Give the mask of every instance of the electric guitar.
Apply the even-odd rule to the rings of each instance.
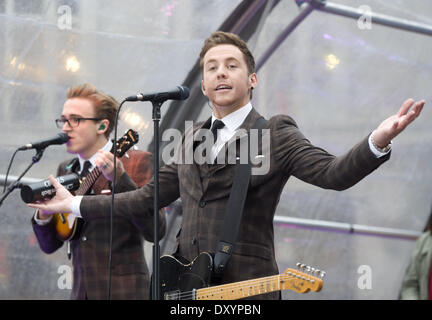
[[[75,238],[82,224],[82,219],[77,219],[75,215],[67,213],[55,213],[53,216],[57,238],[62,241],[68,241]],[[120,158],[134,145],[138,142],[139,136],[137,132],[131,129],[129,129],[113,146],[110,152],[114,154],[116,150],[116,156]],[[89,174],[80,181],[80,187],[73,193],[76,195],[85,195],[92,187],[102,173],[98,167],[95,167]]]
[[[160,299],[165,300],[234,300],[282,290],[292,290],[302,294],[310,291],[317,292],[321,290],[323,283],[324,271],[318,270],[302,264],[297,264],[297,267],[303,271],[288,268],[283,274],[270,276],[249,280],[226,284],[209,287],[212,274],[213,264],[213,259],[210,253],[205,252],[196,257],[190,264],[184,259],[166,255],[161,257],[160,262]],[[319,277],[312,275],[317,274]]]

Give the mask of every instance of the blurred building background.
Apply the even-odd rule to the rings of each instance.
[[[276,213],[275,232],[276,253],[281,272],[301,262],[327,272],[321,293],[300,294],[289,291],[283,293],[283,299],[396,299],[404,272],[409,262],[416,234],[423,230],[431,208],[432,170],[428,160],[432,153],[432,135],[429,122],[431,118],[432,43],[430,35],[412,32],[368,22],[367,16],[355,19],[317,10],[312,12],[264,59],[277,38],[300,13],[301,1],[287,0],[126,0],[122,1],[46,0],[0,0],[0,174],[5,175],[12,154],[21,145],[52,136],[59,132],[53,120],[60,115],[68,87],[88,81],[120,101],[129,95],[168,89],[183,84],[191,88],[191,98],[185,101],[163,104],[161,130],[172,127],[183,130],[185,120],[201,121],[212,113],[200,92],[197,59],[204,39],[217,29],[239,33],[248,43],[259,65],[258,86],[254,91],[253,105],[263,115],[287,114],[293,117],[302,131],[313,143],[339,156],[371,132],[385,118],[395,113],[407,98],[427,100],[423,113],[394,143],[391,159],[375,172],[352,188],[342,192],[322,190],[291,177],[284,190]],[[34,237],[30,222],[33,211],[21,201],[19,190],[15,190],[0,207],[0,299],[68,299],[70,290],[60,284],[69,264],[65,249],[50,255],[43,254]],[[428,0],[335,0],[331,2],[357,9],[362,7],[373,12],[432,26],[432,2]],[[131,127],[140,133],[139,149],[152,151],[153,125],[151,117],[151,103],[126,103],[122,110],[119,134]],[[42,159],[26,174],[25,178],[44,179],[56,170],[59,161],[71,157],[61,145],[47,148]],[[11,169],[11,176],[19,176],[31,161],[34,151],[18,152]],[[353,231],[357,225],[401,231],[391,235]],[[334,228],[337,223],[348,224],[348,231]],[[330,224],[326,227],[313,224],[324,221]],[[311,224],[294,222],[301,218]],[[405,231],[412,236],[403,237]]]

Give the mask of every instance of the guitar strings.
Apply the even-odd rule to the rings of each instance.
[[[174,293],[166,296],[170,298],[175,298],[172,300],[189,300],[193,298],[199,290],[201,295],[205,295],[205,293],[209,293],[213,291],[217,291],[220,286],[220,292],[218,293],[226,294],[227,291],[234,289],[242,289],[250,287],[257,286],[263,283],[269,282],[273,280],[279,280],[283,277],[283,280],[288,280],[292,278],[297,278],[294,276],[276,275],[272,276],[250,280],[243,281],[237,284],[227,284],[219,286],[210,287],[197,289],[196,291],[191,291],[178,293]],[[257,296],[259,294],[252,294]]]
[[[100,176],[101,172],[98,167],[95,167],[86,177],[76,192],[76,195],[81,195],[82,192],[86,192],[91,185],[93,185],[97,178]]]
[[[256,287],[261,285],[270,284],[270,290],[272,287],[270,281],[278,281],[276,290],[271,290],[270,292],[276,291],[280,290],[280,281],[286,281],[292,279],[299,279],[294,275],[289,275],[281,274],[283,275],[278,275],[255,279],[256,280],[248,280],[240,282],[237,284],[227,284],[219,286],[209,287],[205,288],[201,288],[194,291],[167,294],[166,297],[170,300],[189,300],[195,297],[199,290],[200,296],[205,296],[207,292],[210,296],[217,296],[217,294],[211,294],[212,291],[218,291],[218,287],[220,288],[219,294],[227,295],[230,290],[242,290],[246,288]],[[252,294],[252,295],[248,293],[246,296],[252,296],[257,295],[262,293]],[[254,288],[252,288],[252,292],[254,292]]]

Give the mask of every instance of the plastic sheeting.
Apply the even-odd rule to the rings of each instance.
[[[287,182],[276,215],[422,231],[430,210],[432,174],[427,158],[432,154],[431,134],[429,127],[431,94],[430,87],[432,70],[430,37],[372,24],[370,29],[361,28],[355,20],[316,11],[306,18],[276,51],[258,73],[259,82],[252,103],[266,117],[281,113],[291,115],[311,142],[337,155],[342,154],[368,134],[384,119],[397,111],[406,98],[426,99],[427,104],[420,118],[395,140],[391,159],[374,173],[349,190],[339,192],[319,189],[293,178]],[[219,26],[241,1],[168,0],[164,1],[47,1],[2,0],[0,6],[0,143],[1,174],[5,174],[11,155],[18,146],[57,134],[54,119],[60,115],[67,87],[89,81],[120,100],[129,95],[174,87],[182,83],[197,58],[204,39]],[[300,294],[289,291],[283,293],[283,299],[396,299],[402,278],[414,245],[413,241],[310,229],[277,224],[275,228],[276,253],[281,272],[301,262],[326,271],[323,290],[319,293]],[[70,265],[64,248],[49,256],[40,252],[29,223],[34,210],[28,210],[15,190],[0,208],[0,299],[68,299],[70,292],[67,286]],[[432,25],[432,2],[425,0],[339,1],[334,2],[356,7],[366,5],[376,12]],[[294,1],[280,1],[248,43],[257,60],[299,11]],[[119,133],[131,127],[140,132],[139,147],[145,150],[152,139],[151,105],[147,103],[127,103],[123,109]],[[47,148],[41,161],[30,170],[27,176],[41,179],[54,172],[59,161],[70,157],[61,145]],[[31,161],[34,151],[18,152],[10,174],[19,175]],[[196,106],[203,108],[200,120],[211,114],[208,106]],[[168,110],[164,105],[162,115]]]

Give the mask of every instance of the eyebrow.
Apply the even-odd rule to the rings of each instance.
[[[85,117],[85,116],[77,114],[70,114],[69,117]],[[62,114],[61,117],[65,117],[66,119],[66,116]]]
[[[226,61],[230,61],[235,60],[233,61],[239,62],[239,60],[234,57],[229,57],[223,60],[224,62]],[[217,61],[217,59],[211,59],[207,61],[206,60],[205,65],[206,65],[210,63],[218,62]]]

